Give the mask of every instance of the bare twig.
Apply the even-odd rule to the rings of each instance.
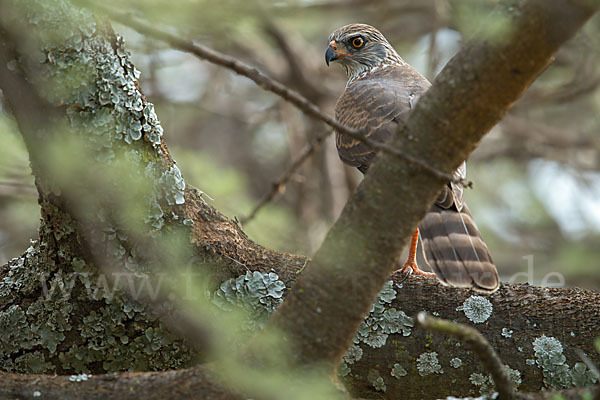
[[[424,312],[420,312],[417,316],[417,324],[428,330],[432,330],[452,336],[456,338],[473,351],[479,358],[485,369],[491,373],[496,389],[499,394],[499,399],[517,399],[516,394],[508,374],[500,358],[494,349],[481,333],[475,329],[469,326],[429,316]]]
[[[347,127],[325,113],[316,105],[297,92],[283,84],[269,77],[255,68],[231,56],[219,52],[206,46],[183,39],[175,35],[155,28],[144,22],[140,21],[131,14],[125,14],[86,0],[79,0],[85,5],[90,5],[104,13],[114,20],[135,30],[142,34],[164,41],[174,48],[189,53],[214,64],[224,67],[250,79],[263,89],[274,93],[292,104],[306,114],[313,118],[321,121],[333,128],[338,132],[365,144],[377,151],[382,151],[419,166],[441,180],[462,183],[450,174],[444,172],[415,157],[382,143],[374,141],[364,136],[362,132]]]
[[[329,135],[332,131],[328,131],[320,135],[315,138],[304,148],[299,156],[276,181],[272,182],[270,191],[266,193],[250,213],[245,217],[241,218],[240,222],[244,225],[254,218],[260,209],[275,198],[277,194],[282,192],[285,187],[286,183],[290,180],[294,173],[304,162]]]

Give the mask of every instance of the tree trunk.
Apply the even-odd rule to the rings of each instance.
[[[168,265],[180,262],[198,270],[208,270],[217,282],[241,273],[241,264],[267,271],[277,269],[284,278],[287,270],[303,265],[304,260],[296,256],[275,253],[250,242],[237,225],[204,203],[199,191],[186,186],[163,140],[161,127],[152,106],[139,90],[136,71],[120,37],[114,34],[108,24],[62,0],[24,2],[1,0],[0,82],[6,101],[17,121],[28,149],[38,191],[42,218],[38,238],[22,256],[11,261],[0,270],[0,367],[5,371],[36,373],[112,372],[126,370],[160,370],[189,366],[196,355],[188,341],[170,331],[144,301],[132,301],[125,288],[141,275],[168,273]],[[176,258],[167,244],[174,233],[188,237],[193,246],[182,246]],[[125,265],[125,272],[103,273],[102,265]]]

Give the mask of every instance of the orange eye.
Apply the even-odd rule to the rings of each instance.
[[[352,40],[352,44],[354,48],[359,48],[363,46],[364,45],[364,41],[361,37],[357,37]]]

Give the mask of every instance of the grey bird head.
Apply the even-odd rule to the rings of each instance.
[[[405,63],[399,56],[383,35],[375,28],[369,25],[363,24],[351,24],[342,27],[333,32],[329,37],[329,44],[325,56],[325,60],[327,64],[334,61],[338,62],[344,67],[350,80],[355,79],[365,73],[367,73],[374,68],[385,64],[396,65]]]

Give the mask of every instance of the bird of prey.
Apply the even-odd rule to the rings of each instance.
[[[345,90],[336,103],[335,110],[336,119],[345,126],[363,132],[368,138],[380,142],[386,142],[392,136],[419,98],[430,86],[429,81],[404,61],[379,31],[371,26],[363,24],[351,24],[339,28],[330,35],[325,57],[327,65],[335,61],[344,68],[349,78]],[[399,271],[407,276],[411,274],[434,275],[420,270],[416,262],[416,250],[420,235],[427,262],[441,282],[458,287],[470,287],[481,292],[493,292],[499,288],[498,274],[488,249],[479,232],[463,199],[463,187],[450,181],[441,191],[438,198],[421,222],[412,237],[408,258]],[[360,141],[336,132],[336,144],[339,156],[343,162],[366,173],[375,155],[373,149]],[[463,164],[453,175],[464,179],[467,165]]]

